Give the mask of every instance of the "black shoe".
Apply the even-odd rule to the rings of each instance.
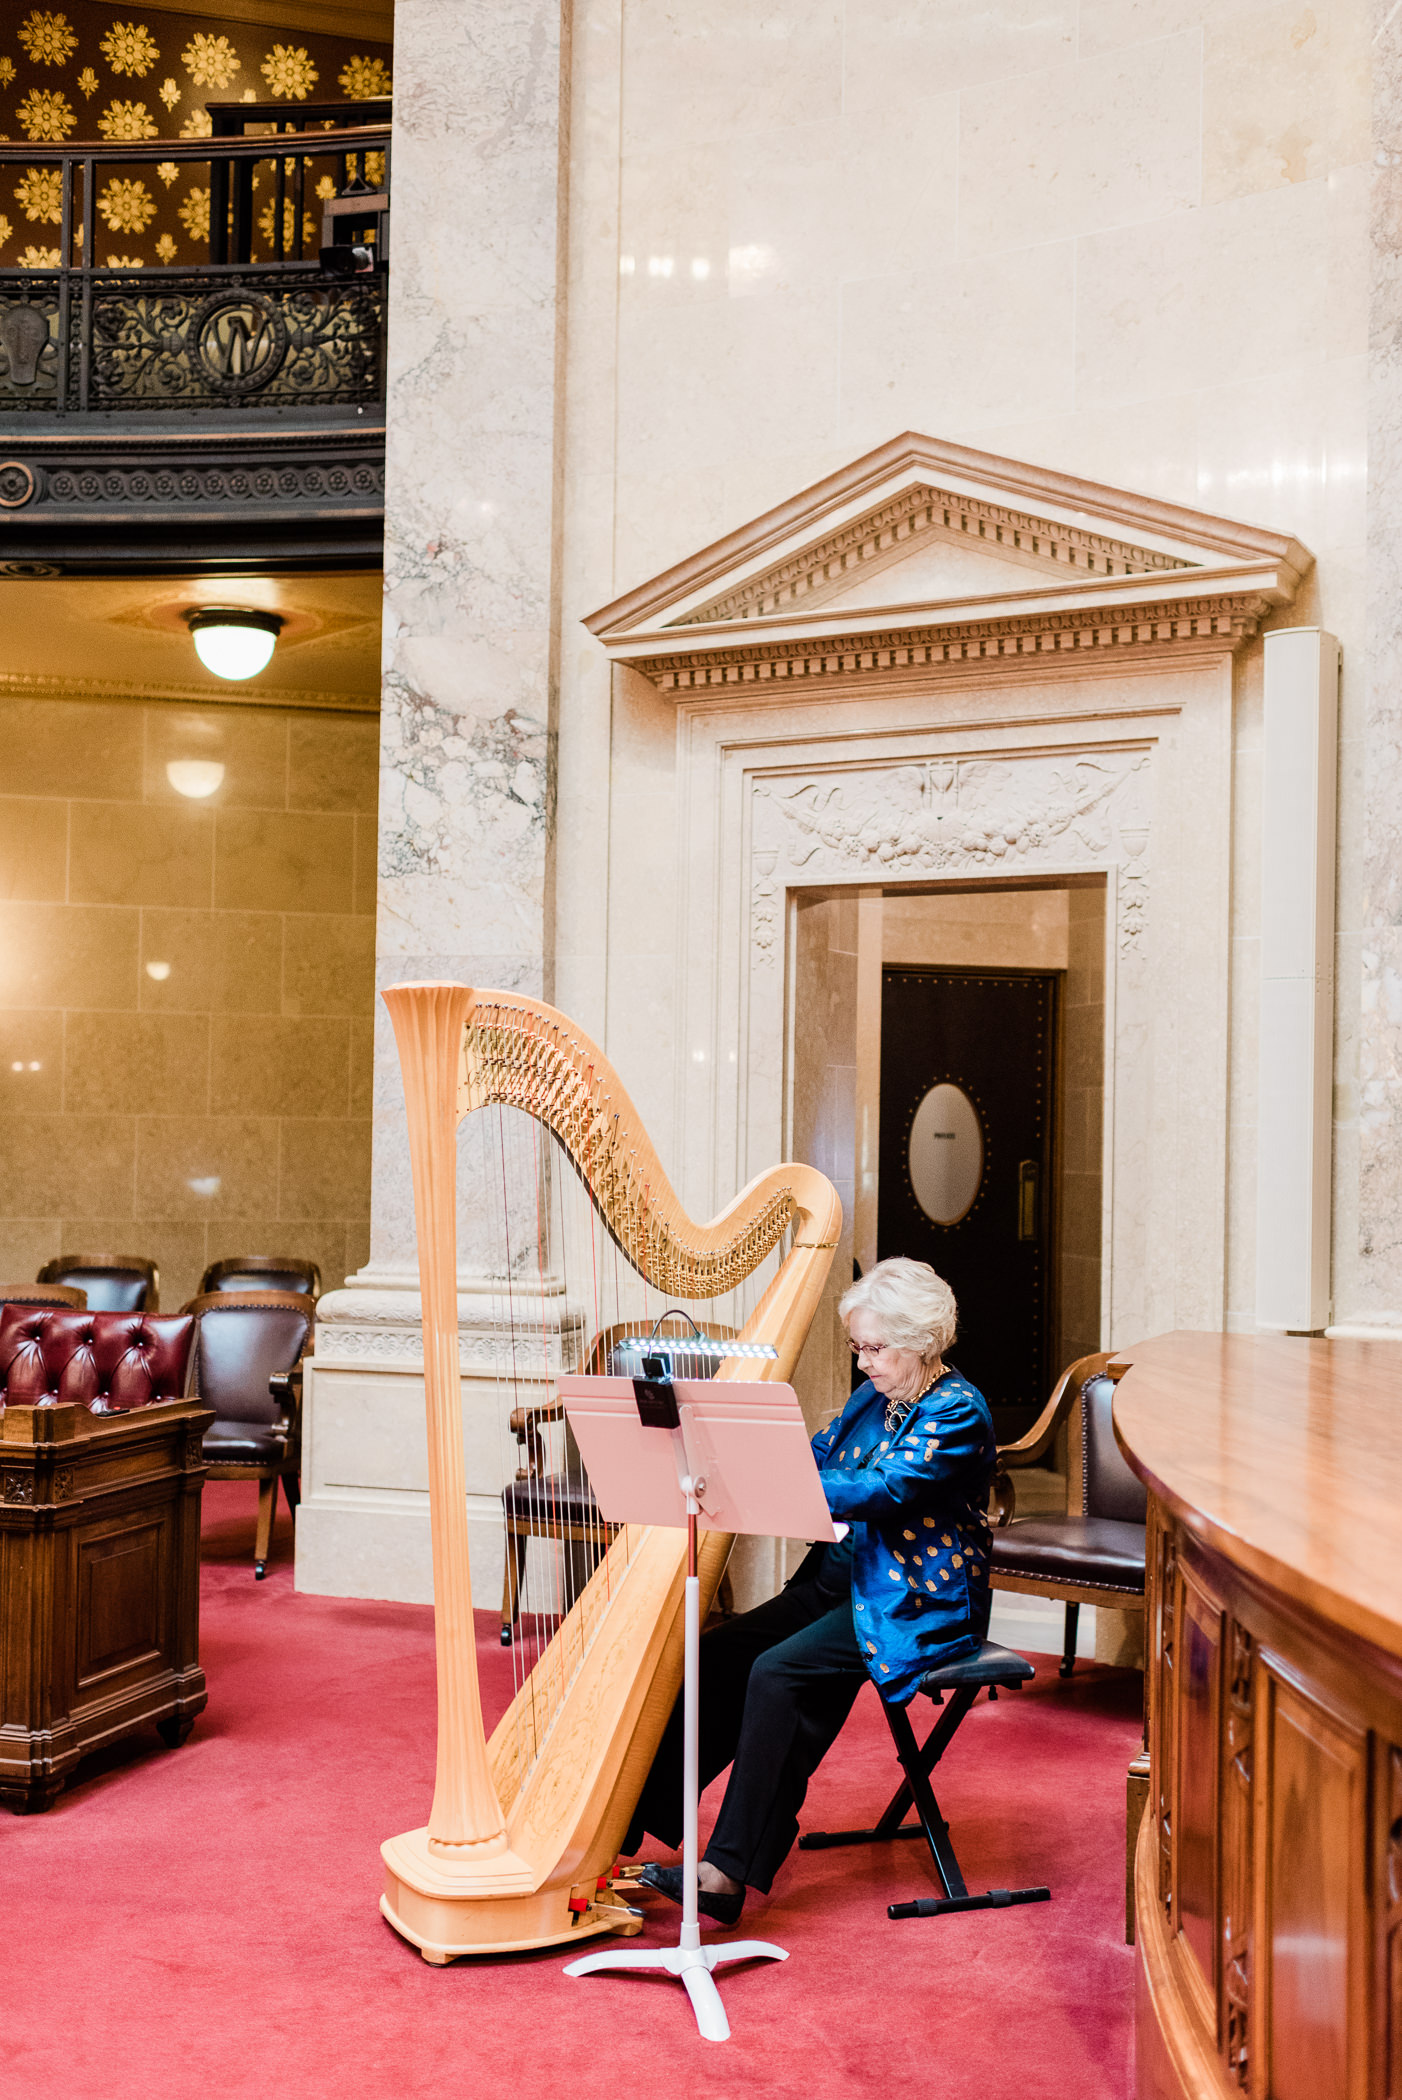
[[[745,1890],[733,1894],[714,1892],[698,1887],[698,1912],[725,1926],[732,1926],[739,1921],[745,1899]],[[683,1869],[679,1866],[648,1864],[639,1878],[639,1885],[661,1893],[680,1906],[683,1902]]]

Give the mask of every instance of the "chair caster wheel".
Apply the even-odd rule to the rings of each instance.
[[[254,1568],[255,1580],[261,1580],[265,1578],[266,1572],[266,1563],[259,1561],[255,1561]]]
[[[1074,1659],[1070,1661],[1063,1660],[1058,1667],[1058,1673],[1061,1678],[1066,1679],[1072,1676],[1074,1668]]]
[[[504,1647],[510,1647],[513,1643],[512,1631],[506,1627],[502,1627],[500,1634],[500,1644]]]

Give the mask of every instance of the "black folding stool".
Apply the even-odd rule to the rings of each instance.
[[[1049,1887],[996,1890],[970,1895],[929,1778],[982,1689],[994,1700],[999,1689],[1016,1689],[1036,1674],[1027,1659],[992,1642],[985,1642],[976,1653],[928,1672],[918,1689],[940,1705],[947,1691],[951,1699],[923,1745],[918,1744],[907,1708],[883,1701],[883,1709],[905,1777],[874,1828],[839,1832],[807,1832],[798,1839],[801,1849],[819,1849],[924,1835],[945,1895],[888,1905],[888,1918],[900,1919],[1050,1901]],[[908,1825],[903,1819],[913,1804],[919,1821]]]

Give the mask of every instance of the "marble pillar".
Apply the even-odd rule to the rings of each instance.
[[[400,0],[396,9],[394,187],[396,240],[390,284],[384,636],[376,985],[434,977],[550,995],[552,813],[558,648],[563,214],[568,144],[562,113],[568,61],[559,0]],[[308,1390],[304,1502],[298,1526],[298,1586],[327,1594],[431,1596],[415,1233],[401,1084],[388,1018],[377,999],[371,1257],[365,1269],[322,1300],[315,1371]],[[465,1370],[493,1355],[489,1236],[465,1161],[458,1190]],[[468,1497],[481,1521],[480,1601],[489,1601],[500,1532],[498,1456],[484,1444]],[[470,1375],[464,1394],[471,1455],[474,1399]]]
[[[1368,555],[1369,684],[1365,725],[1366,808],[1363,853],[1362,1008],[1359,1041],[1360,1154],[1358,1302],[1341,1306],[1335,1317],[1402,1328],[1402,18],[1392,0],[1378,0],[1375,8],[1368,451]]]

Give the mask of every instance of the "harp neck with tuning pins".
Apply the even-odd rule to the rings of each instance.
[[[501,1383],[513,1400],[527,1348],[543,1349],[544,1371],[598,1366],[608,1338],[673,1305],[721,1306],[730,1332],[774,1345],[772,1361],[722,1363],[715,1375],[790,1379],[825,1284],[842,1218],[837,1192],[817,1169],[789,1163],[761,1173],[713,1222],[698,1224],[685,1213],[619,1080],[599,1050],[561,1013],[527,998],[448,983],[404,984],[385,991],[404,1079],[421,1279],[438,1691],[437,1770],[428,1825],[385,1842],[384,1915],[431,1962],[566,1942],[625,1927],[627,1913],[598,1887],[616,1855],[681,1681],[685,1533],[628,1525],[601,1539],[599,1560],[537,1625],[534,1659],[488,1739],[478,1681],[470,1573],[456,1246],[458,1124],[484,1118],[483,1160],[499,1161],[503,1209],[518,1195],[536,1212],[525,1235],[502,1253]],[[715,1593],[732,1541],[708,1532],[700,1549],[703,1611]]]

